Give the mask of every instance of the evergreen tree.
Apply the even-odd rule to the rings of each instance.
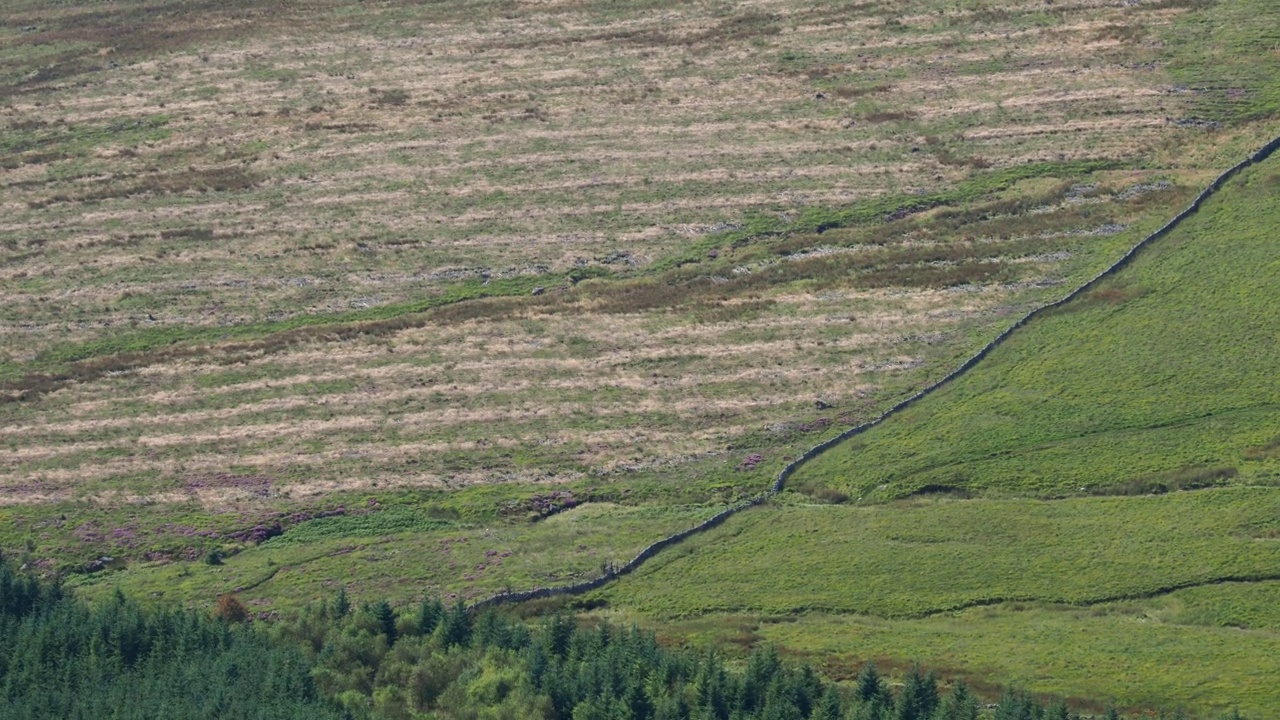
[[[438,598],[424,598],[419,608],[417,623],[418,633],[425,636],[432,634],[441,621],[445,613],[445,608]]]
[[[749,659],[740,688],[739,697],[739,706],[744,710],[749,712],[761,709],[767,692],[775,676],[779,673],[781,664],[775,648],[770,645],[755,651]]]
[[[932,672],[922,674],[918,665],[913,665],[905,679],[904,686],[898,700],[896,716],[899,720],[928,720],[933,714],[938,705],[939,699],[936,678]]]
[[[333,608],[333,613],[335,617],[340,618],[344,617],[350,612],[351,606],[347,593],[344,586],[339,588],[339,592],[334,601]]]
[[[1071,720],[1069,709],[1065,701],[1060,699],[1052,701],[1044,712],[1044,720]]]
[[[374,605],[372,609],[379,628],[379,632],[386,637],[388,646],[393,645],[397,639],[396,618],[395,612],[388,601],[384,599]]]
[[[545,642],[550,653],[562,659],[567,657],[575,628],[573,618],[557,612],[551,619],[545,629]]]
[[[836,687],[832,684],[827,686],[821,698],[814,708],[810,717],[814,720],[840,720],[843,715],[843,705]]]
[[[994,720],[1038,720],[1038,716],[1041,709],[1034,699],[1022,692],[1007,689],[1002,695],[995,709]]]
[[[445,647],[458,646],[470,646],[472,631],[472,622],[471,617],[462,601],[458,600],[454,608],[446,612],[441,624],[442,643]]]
[[[891,698],[872,661],[868,661],[864,666],[857,679],[854,693],[857,700],[864,704],[871,705],[888,705]]]
[[[951,693],[941,701],[937,715],[939,720],[977,720],[979,716],[979,704],[977,699],[963,681],[957,681]]]

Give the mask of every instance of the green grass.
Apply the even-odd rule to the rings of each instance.
[[[228,557],[219,565],[208,565],[203,560],[136,563],[125,569],[75,577],[73,587],[92,600],[119,589],[132,596],[197,607],[210,607],[219,594],[234,593],[255,610],[288,609],[331,597],[341,585],[355,598],[370,600],[385,598],[403,606],[427,595],[474,598],[510,589],[517,590],[568,582],[599,574],[606,564],[622,564],[656,539],[695,524],[719,510],[718,506],[629,507],[602,503],[585,505],[538,521],[498,517],[448,520],[446,508],[395,504],[368,514],[321,518],[298,524],[281,535]]]
[[[1105,492],[1159,486],[1164,479],[1204,477],[1203,482],[1235,482],[1272,484],[1280,475],[1280,454],[1268,451],[1280,425],[1280,387],[1274,371],[1280,364],[1275,321],[1276,288],[1280,286],[1280,250],[1271,231],[1280,223],[1280,194],[1276,193],[1277,159],[1245,172],[1175,232],[1143,252],[1132,265],[1066,307],[1033,321],[967,374],[882,425],[819,457],[796,474],[793,483],[827,483],[864,498],[898,497],[931,487],[1054,495],[1084,491]]]
[[[1146,604],[1156,616],[1177,624],[1264,631],[1269,631],[1273,636],[1280,631],[1280,582],[1261,582],[1257,583],[1231,583],[1191,588],[1153,599]]]
[[[1238,176],[1179,229],[1143,252],[1129,267],[1076,301],[1032,322],[960,379],[799,470],[777,504],[741,515],[583,601],[603,614],[662,624],[675,636],[749,646],[769,641],[824,661],[835,675],[870,657],[898,667],[914,660],[995,686],[1014,683],[1042,693],[1114,700],[1128,707],[1185,707],[1199,712],[1232,708],[1265,718],[1280,709],[1274,689],[1280,646],[1276,597],[1280,527],[1280,389],[1273,370],[1280,365],[1274,310],[1280,279],[1280,250],[1270,232],[1280,221],[1276,159]],[[807,497],[839,502],[843,492],[862,505],[803,505]],[[895,498],[943,491],[938,497]]]
[[[1262,0],[1222,0],[1217,2],[1200,2],[1196,12],[1188,14],[1166,34],[1171,59],[1170,73],[1198,94],[1197,109],[1210,119],[1237,123],[1252,120],[1273,119],[1280,115],[1280,75],[1274,71],[1280,56],[1280,5]]]
[[[453,529],[455,524],[437,517],[420,508],[397,506],[378,512],[366,514],[322,517],[302,523],[260,545],[265,551],[331,541],[377,537],[391,534],[410,533],[421,533]]]
[[[1280,578],[1280,558],[1274,534],[1280,529],[1280,489],[1231,488],[1148,497],[1076,498],[1061,500],[919,500],[868,507],[830,506],[770,506],[734,517],[721,529],[654,560],[632,576],[591,596],[651,617],[674,618],[711,612],[753,612],[776,614],[807,612],[855,613],[890,618],[916,617],[1002,601],[1039,601],[1081,604],[1144,596],[1225,579]]]
[[[888,620],[858,616],[801,615],[793,616],[717,615],[662,625],[662,633],[695,642],[720,644],[729,652],[770,642],[814,663],[828,676],[853,679],[864,660],[874,659],[879,669],[902,672],[915,660],[947,677],[963,679],[995,702],[1002,686],[1014,685],[1040,694],[1082,700],[1082,710],[1097,717],[1109,701],[1124,709],[1181,708],[1213,718],[1236,707],[1247,718],[1271,718],[1280,711],[1274,680],[1280,673],[1280,638],[1275,631],[1182,624],[1161,620],[1162,601],[1112,603],[1085,608],[1029,603],[979,608],[920,619]],[[1250,604],[1251,586],[1215,587],[1214,604]],[[1274,606],[1251,605],[1258,611],[1275,615]]]

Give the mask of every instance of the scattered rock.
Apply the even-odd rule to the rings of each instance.
[[[831,425],[830,419],[825,417],[821,417],[811,422],[799,424],[798,429],[802,432],[810,432],[823,430]]]
[[[1166,123],[1176,127],[1185,128],[1216,129],[1221,127],[1221,122],[1200,118],[1190,117],[1188,118],[1165,118]]]
[[[616,251],[602,258],[599,258],[599,262],[606,265],[623,264],[635,265],[635,262],[628,252],[622,251]]]
[[[1173,187],[1173,183],[1166,180],[1161,180],[1156,182],[1139,184],[1126,189],[1117,196],[1118,200],[1128,201],[1147,193],[1161,191]]]

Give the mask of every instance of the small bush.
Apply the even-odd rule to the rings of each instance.
[[[828,504],[842,504],[848,502],[849,496],[845,493],[814,483],[809,483],[795,488],[796,491],[818,502]]]
[[[238,623],[246,621],[250,615],[245,607],[235,596],[227,594],[219,597],[214,612],[214,616],[228,622]]]
[[[1137,477],[1127,481],[1092,489],[1090,494],[1099,495],[1145,495],[1208,488],[1222,485],[1226,481],[1237,476],[1238,470],[1234,467],[1185,467],[1179,469]]]

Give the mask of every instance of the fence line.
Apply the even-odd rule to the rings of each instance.
[[[769,490],[720,512],[699,524],[654,542],[625,564],[607,569],[605,573],[595,578],[572,584],[496,594],[477,601],[468,607],[474,611],[503,604],[564,595],[577,595],[600,587],[617,578],[630,573],[659,552],[720,524],[737,513],[759,505],[781,492],[790,476],[804,464],[843,441],[869,430],[969,371],[1017,330],[1038,316],[1067,303],[1095,287],[1102,281],[1129,264],[1142,249],[1166,235],[1199,210],[1204,202],[1240,171],[1267,158],[1280,148],[1280,135],[1256,152],[1222,173],[1197,196],[1190,205],[1161,227],[1131,247],[1121,258],[1089,280],[1061,298],[1032,310],[1004,330],[963,363],[945,376],[891,407],[876,418],[842,432],[811,448],[786,465],[779,473]]]

